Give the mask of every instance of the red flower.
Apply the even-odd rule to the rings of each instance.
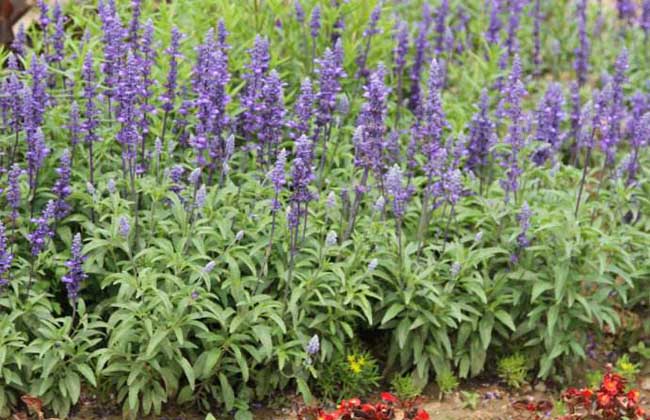
[[[623,378],[617,374],[608,373],[604,375],[603,381],[601,386],[601,390],[605,392],[611,396],[614,396],[624,391],[625,385]]]
[[[606,408],[610,405],[612,401],[611,397],[608,393],[604,392],[598,392],[597,395],[597,400],[599,408]]]
[[[424,410],[423,409],[419,409],[414,419],[415,420],[430,420],[430,417],[428,413]]]
[[[593,392],[591,389],[586,388],[580,390],[579,393],[582,397],[586,406],[590,405],[592,400]]]
[[[386,402],[388,403],[395,404],[399,402],[399,400],[397,397],[390,393],[386,392],[382,392],[381,395],[381,399]]]
[[[638,390],[634,389],[635,390],[632,390],[627,393],[627,397],[630,402],[636,405],[636,403],[637,405],[639,400],[640,394]]]

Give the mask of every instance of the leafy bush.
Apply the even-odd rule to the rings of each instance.
[[[497,372],[500,378],[511,388],[518,389],[523,385],[524,385],[527,379],[528,370],[526,358],[520,354],[516,354],[500,359],[497,368]]]
[[[367,393],[381,380],[380,366],[400,375],[410,372],[418,385],[436,379],[446,391],[496,365],[499,355],[521,353],[532,376],[569,381],[574,366],[586,357],[591,332],[615,333],[623,324],[621,313],[645,311],[649,297],[650,193],[647,134],[650,126],[646,57],[639,47],[646,35],[632,18],[602,13],[584,2],[512,2],[497,11],[492,2],[451,0],[434,7],[420,0],[404,2],[297,2],[289,9],[285,0],[244,2],[177,0],[173,2],[107,1],[42,8],[38,23],[17,34],[15,44],[1,53],[0,127],[0,415],[9,414],[25,393],[45,403],[45,409],[65,418],[85,389],[121,406],[126,418],[161,413],[166,402],[249,419],[251,403],[295,390],[309,401],[313,390],[336,399]],[[380,360],[349,351],[350,342],[371,350]],[[313,336],[319,337],[317,352],[309,348]],[[505,375],[522,380],[519,368]]]

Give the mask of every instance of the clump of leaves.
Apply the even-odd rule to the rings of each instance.
[[[439,397],[440,399],[454,391],[458,388],[459,384],[458,378],[450,370],[446,370],[437,375],[436,382],[439,388]]]
[[[634,383],[640,371],[640,365],[631,361],[629,355],[625,354],[617,360],[614,371],[620,375],[629,383]]]
[[[353,350],[346,354],[339,354],[335,355],[331,363],[327,363],[323,364],[320,370],[317,384],[317,388],[325,399],[337,401],[343,399],[343,397],[353,395],[366,395],[378,386],[380,378],[381,378],[377,361],[369,352]]]
[[[523,355],[518,353],[501,359],[498,363],[497,372],[499,377],[510,387],[514,389],[518,389],[525,383],[528,372],[527,361]]]
[[[478,407],[480,403],[481,397],[479,393],[471,391],[461,391],[462,400],[462,404],[463,408],[469,409],[475,411]]]
[[[399,399],[402,400],[412,399],[420,396],[423,389],[423,386],[416,382],[411,375],[404,375],[402,376],[395,376],[391,382],[391,386],[393,390]]]
[[[594,370],[587,372],[585,376],[585,381],[588,387],[591,388],[597,387],[600,383],[603,374],[601,370]]]

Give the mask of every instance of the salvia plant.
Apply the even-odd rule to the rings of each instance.
[[[171,2],[102,0],[62,5],[40,1],[37,24],[18,29],[14,42],[0,53],[0,287],[0,416],[8,415],[26,393],[40,399],[58,418],[67,416],[86,391],[114,401],[130,419],[161,412],[165,404],[180,404],[250,419],[252,403],[294,389],[309,401],[330,366],[359,368],[359,359],[348,360],[349,348],[372,349],[373,369],[355,392],[377,385],[382,368],[418,383],[451,383],[481,374],[504,355],[517,354],[526,360],[527,378],[569,380],[577,362],[586,358],[594,335],[614,331],[621,325],[620,310],[640,310],[649,302],[650,190],[649,177],[650,95],[647,47],[650,17],[648,2],[618,1],[614,9],[584,0],[394,1],[293,1],[242,2],[183,0]],[[328,372],[334,395],[353,386]]]

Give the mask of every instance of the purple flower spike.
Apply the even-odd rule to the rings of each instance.
[[[473,116],[469,126],[468,151],[467,167],[481,178],[481,188],[487,176],[488,166],[490,162],[493,148],[497,142],[497,138],[495,130],[495,124],[490,117],[489,112],[489,98],[487,90],[482,90],[478,112]]]
[[[70,151],[66,148],[60,157],[60,165],[56,170],[58,178],[52,189],[53,193],[57,196],[55,214],[56,219],[61,219],[68,215],[71,209],[70,205],[66,200],[72,192],[72,189],[70,184],[71,178],[71,158]]]
[[[275,164],[273,168],[270,172],[269,177],[274,186],[275,194],[272,203],[272,209],[274,212],[280,209],[281,206],[278,200],[278,197],[286,183],[285,169],[287,158],[287,153],[285,149],[282,149],[279,153]]]
[[[320,6],[316,5],[313,9],[311,14],[310,27],[310,34],[313,40],[319,36],[321,26],[321,13]]]
[[[290,125],[293,130],[292,134],[293,138],[298,138],[302,135],[309,136],[310,132],[312,118],[315,98],[313,91],[312,84],[309,78],[305,78],[301,85],[300,92],[295,104],[294,109],[295,120],[291,121]]]
[[[562,144],[560,128],[565,116],[564,111],[564,98],[561,85],[553,82],[549,87],[538,107],[537,114],[537,132],[534,139],[542,143],[535,151],[531,157],[534,163],[539,166],[543,165],[547,160],[552,159],[559,150]]]
[[[586,82],[589,70],[590,44],[589,36],[587,30],[587,0],[578,0],[577,3],[576,12],[578,23],[578,33],[579,45],[575,52],[574,68],[579,86],[583,86]]]
[[[8,187],[6,193],[6,198],[11,210],[11,219],[13,224],[15,225],[19,214],[19,210],[21,203],[21,194],[19,180],[20,177],[23,172],[18,163],[14,163],[11,168],[8,174]]]
[[[56,204],[55,200],[51,200],[47,203],[46,207],[38,218],[31,220],[36,226],[35,230],[28,235],[28,239],[31,244],[31,254],[35,257],[39,255],[44,250],[48,240],[53,237],[54,233],[51,224],[55,220]]]
[[[403,172],[398,165],[394,165],[388,172],[385,178],[386,190],[388,194],[392,199],[393,205],[393,211],[395,216],[399,221],[403,218],[406,208],[406,204],[410,197],[410,190],[404,185],[403,178]]]
[[[124,238],[128,238],[131,228],[130,223],[128,217],[124,216],[121,216],[119,220],[118,231],[120,235]]]
[[[530,244],[530,241],[527,235],[530,228],[530,219],[532,215],[532,212],[527,202],[522,205],[520,212],[517,216],[518,221],[520,226],[520,232],[517,238],[517,242],[520,248],[523,249],[527,248]]]
[[[12,262],[14,257],[12,252],[10,248],[7,243],[7,239],[4,225],[0,220],[0,289],[4,287],[8,284],[8,280],[7,275],[11,267]]]
[[[164,86],[165,88],[165,92],[160,98],[163,104],[162,108],[166,112],[171,112],[174,107],[174,102],[176,97],[178,70],[178,60],[183,57],[179,50],[182,35],[176,26],[172,30],[171,42],[169,48],[165,50],[166,54],[169,58],[169,69],[166,82]]]
[[[62,277],[62,281],[66,286],[68,298],[71,302],[74,307],[78,298],[81,283],[87,278],[87,275],[83,269],[83,264],[86,258],[82,253],[82,245],[81,234],[77,233],[74,237],[71,247],[71,257],[65,264],[68,269],[67,274]]]

